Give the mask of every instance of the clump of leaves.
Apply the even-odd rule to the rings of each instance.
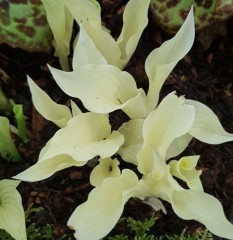
[[[128,227],[130,229],[128,230],[134,234],[134,236],[133,240],[212,240],[213,238],[212,234],[206,229],[206,230],[202,232],[198,232],[193,235],[189,234],[186,234],[186,233],[185,229],[180,235],[174,235],[170,236],[166,234],[162,236],[158,237],[153,236],[155,235],[149,234],[150,228],[154,225],[156,221],[156,217],[152,216],[151,218],[143,220],[143,221],[133,219],[133,218],[129,217],[125,218],[121,218],[120,222],[125,221],[126,221],[127,225],[127,229]],[[108,237],[108,240],[127,240],[132,239],[122,234],[121,235],[117,235],[112,237]]]

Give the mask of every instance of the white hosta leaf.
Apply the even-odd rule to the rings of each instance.
[[[73,117],[78,115],[79,114],[83,113],[82,112],[81,109],[77,106],[75,102],[71,100],[71,109],[72,115]]]
[[[40,155],[39,161],[45,161],[56,156],[62,155],[66,155],[72,158],[77,161],[85,161],[89,160],[98,155],[102,158],[106,158],[111,156],[117,152],[119,148],[124,142],[124,137],[119,132],[115,131],[111,132],[111,127],[108,119],[108,115],[97,114],[89,112],[80,114],[74,117],[68,122],[67,127],[58,130],[49,142],[49,143],[45,148]]]
[[[73,18],[69,12],[66,8],[63,0],[41,0],[45,8],[47,19],[53,34],[54,38],[55,56],[58,56],[62,69],[68,71],[69,69],[68,59],[67,57],[69,54],[69,50],[73,25]]]
[[[76,46],[74,50],[73,57],[73,70],[77,69],[76,68],[84,66],[90,64],[107,64],[107,61],[96,47],[95,44],[88,34],[86,32],[82,24],[80,24],[80,30],[78,40]]]
[[[193,190],[198,190],[203,191],[203,189],[202,184],[200,180],[200,176],[202,172],[201,170],[197,170],[195,169],[198,162],[199,156],[190,156],[186,157],[183,157],[177,161],[178,160],[171,160],[169,163],[171,170],[170,170],[172,175],[186,182],[189,188]]]
[[[90,175],[90,183],[93,184],[91,185],[96,187],[99,186],[106,178],[113,177],[119,177],[121,173],[121,172],[118,166],[121,163],[116,159],[107,158],[103,159],[99,159],[99,163],[92,171]]]
[[[78,24],[84,23],[88,22],[93,25],[99,26],[101,25],[100,6],[99,6],[97,1],[83,0],[63,0],[63,1],[65,5],[69,10],[72,15]]]
[[[122,110],[123,111],[132,119],[140,119],[144,118],[148,115],[147,100],[146,95],[143,89],[140,88],[139,91],[139,93],[135,98],[128,102],[128,104],[123,107]]]
[[[119,61],[121,54],[120,49],[115,40],[104,27],[100,27],[96,28],[90,25],[86,24],[85,27],[85,29],[86,31],[93,40],[97,48],[108,62],[108,64],[118,67],[120,69],[122,69],[123,68],[121,63],[119,63]]]
[[[195,120],[193,125],[189,132],[192,136],[203,142],[211,144],[218,144],[226,142],[233,141],[233,134],[226,132],[222,126],[218,118],[215,114],[210,108],[203,104],[197,101],[191,100],[187,100],[188,103],[192,104],[195,108]]]
[[[177,156],[183,152],[186,148],[192,139],[193,138],[190,134],[186,134],[184,135],[173,140],[173,141],[169,147],[168,148],[166,154],[166,160],[173,158],[176,156]]]
[[[146,60],[145,67],[146,72],[149,79],[148,104],[150,112],[152,111],[158,103],[159,93],[164,82],[177,63],[186,55],[192,46],[194,40],[195,34],[194,24],[193,9],[191,9],[185,21],[180,29],[175,36],[171,39],[165,42],[158,48],[152,51]]]
[[[188,220],[195,220],[205,225],[208,230],[217,236],[222,237],[228,239],[233,239],[233,226],[226,218],[224,214],[223,208],[218,200],[212,196],[201,191],[189,190],[184,190],[182,191],[174,191],[172,195],[172,205],[173,209],[177,215],[183,219]]]
[[[122,68],[126,65],[135,50],[142,33],[146,26],[148,22],[148,18],[147,15],[150,2],[150,0],[133,0],[129,1],[125,8],[123,15],[123,27],[120,35],[117,41],[118,45],[120,48],[121,52]]]
[[[137,89],[135,81],[131,75],[126,72],[123,72],[119,69],[113,66],[109,65],[88,65],[83,67],[79,68],[72,72],[64,72],[51,67],[49,67],[51,72],[57,83],[64,92],[70,96],[78,98],[81,100],[86,109],[93,112],[100,113],[108,113],[118,109],[121,109],[126,106],[138,96],[142,93]]]
[[[189,131],[192,126],[194,121],[195,115],[194,107],[186,103],[184,97],[177,97],[174,92],[166,96],[159,105],[157,109],[150,113],[145,120],[143,128],[143,136],[145,145],[152,145],[161,156],[166,160],[166,153],[168,148],[175,139],[184,135]]]
[[[93,1],[81,0],[66,0],[65,4],[76,21],[79,25],[82,23],[84,28],[87,33],[91,38],[93,40],[96,47],[101,53],[107,61],[111,65],[117,66],[120,58],[121,53],[119,47],[114,39],[101,25],[100,8],[93,4]]]
[[[124,208],[124,204],[128,201],[128,199],[139,194],[140,190],[137,186],[138,182],[138,179],[135,173],[131,170],[125,169],[119,177],[108,178],[99,186],[93,189],[90,193],[86,202],[78,206],[71,216],[68,222],[68,226],[76,231],[75,237],[80,240],[98,240],[102,238],[108,234],[112,229],[115,225],[119,219],[122,213]]]
[[[38,87],[30,77],[28,77],[28,82],[32,96],[32,100],[34,105],[37,110],[42,116],[48,120],[54,122],[58,127],[62,128],[66,126],[68,121],[70,120],[72,116],[70,111],[68,107],[64,105],[60,104],[58,104],[51,99],[42,89]]]
[[[17,185],[18,186],[20,182],[21,181],[4,179],[0,181],[0,229],[3,229],[9,233],[14,239],[19,240],[26,240],[27,238],[26,231],[25,218],[24,209],[23,209],[21,197],[19,193],[16,189]]]
[[[120,148],[118,152],[124,161],[131,163],[137,166],[138,164],[136,156],[138,152],[141,148],[143,144],[142,129],[144,121],[143,119],[134,119],[122,124],[122,126],[117,130],[123,135],[124,135],[125,140],[123,144]]]
[[[70,167],[75,166],[79,167],[85,165],[87,161],[76,161],[71,158],[71,157],[64,155],[59,155],[52,158],[48,159],[44,161],[39,161],[24,171],[13,177],[13,178],[18,179],[24,181],[31,182],[40,181],[50,177],[51,176],[56,172]]]
[[[145,145],[144,143],[143,149],[142,147],[140,151],[139,150],[136,156],[137,158],[138,169],[140,173],[146,175],[151,173],[154,167],[154,157],[152,149],[152,146],[148,144],[149,145]]]

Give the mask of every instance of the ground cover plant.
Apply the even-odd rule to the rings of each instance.
[[[187,146],[193,136],[202,141],[216,144],[232,140],[232,135],[227,133],[221,126],[215,114],[207,107],[195,101],[186,99],[182,96],[178,98],[172,89],[171,93],[159,101],[159,92],[165,80],[175,65],[190,50],[194,37],[193,21],[191,12],[186,24],[174,38],[151,53],[145,62],[145,71],[149,79],[149,91],[136,86],[133,77],[117,67],[108,64],[108,60],[101,52],[96,50],[94,41],[85,30],[85,26],[80,22],[80,33],[75,50],[79,45],[88,50],[83,53],[75,52],[73,59],[73,72],[64,72],[50,66],[53,77],[60,86],[62,90],[72,97],[71,108],[55,102],[28,77],[28,81],[35,107],[44,117],[53,122],[60,128],[42,150],[39,157],[39,161],[23,172],[15,171],[15,178],[31,182],[45,179],[52,176],[55,172],[72,166],[81,167],[88,161],[89,165],[96,166],[91,173],[90,182],[94,187],[87,202],[79,206],[67,223],[76,230],[75,237],[82,239],[98,239],[105,236],[115,225],[123,210],[123,206],[130,197],[137,197],[156,209],[164,209],[163,204],[154,196],[164,200],[170,202],[176,213],[185,219],[195,219],[206,225],[214,234],[231,239],[231,224],[227,222],[218,201],[204,193],[200,179],[201,169],[195,170],[199,154],[185,155],[176,158]],[[196,199],[202,199],[202,203],[209,202],[202,209],[208,209],[213,212],[210,205],[214,206],[215,214],[210,220],[209,214],[195,214],[183,205],[178,207],[178,202],[183,199],[189,199],[193,209],[196,203],[196,211],[202,211]],[[103,213],[112,214],[104,210],[108,203],[113,206],[111,210],[116,211],[115,217],[106,219],[106,227],[103,221],[97,230],[101,215],[97,215],[95,219],[92,215],[98,207],[90,202],[96,202],[95,198],[99,199],[99,208],[103,207]],[[125,117],[116,127],[112,124],[111,119],[117,113]],[[167,52],[172,53],[172,46],[183,42],[182,49],[177,47],[172,58],[168,58]],[[92,227],[88,226],[90,217],[96,224],[96,233]],[[90,47],[97,62],[90,62],[93,58],[87,54]],[[98,191],[102,192],[108,199],[107,203],[102,201],[103,196]],[[187,183],[188,189],[180,181],[176,182],[175,177]],[[75,91],[73,84],[77,84],[82,89]],[[215,130],[215,139],[208,131]],[[111,199],[107,197],[115,193],[116,198]],[[203,124],[203,113],[208,123]],[[85,79],[84,84],[79,79],[79,75]],[[167,111],[172,104],[174,111]],[[119,190],[112,193],[112,186]],[[101,132],[95,127],[99,124]],[[221,221],[216,221],[216,212],[218,217]],[[106,81],[104,77],[108,77],[111,81]],[[94,78],[98,78],[98,83],[94,82]],[[89,95],[85,91],[88,85]],[[84,215],[80,215],[80,211],[84,211]],[[156,60],[156,55],[162,57]],[[94,206],[91,212],[89,206]],[[81,99],[83,106],[77,99]],[[170,127],[171,131],[164,131]],[[158,134],[151,135],[151,131]],[[131,35],[125,35],[130,39]],[[127,46],[127,40],[123,46]],[[178,116],[175,120],[172,116]],[[181,213],[186,209],[187,213]],[[76,68],[76,64],[81,64]]]

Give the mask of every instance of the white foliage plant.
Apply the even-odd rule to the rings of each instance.
[[[143,30],[148,22],[147,13],[150,0],[130,0],[125,9],[123,17],[123,29],[116,42],[106,29],[101,26],[100,7],[95,1],[77,0],[41,0],[45,5],[48,14],[54,8],[63,8],[63,24],[57,31],[63,31],[74,18],[79,25],[80,30],[74,50],[72,66],[72,71],[62,71],[49,66],[52,76],[61,89],[69,96],[80,100],[88,112],[83,112],[75,103],[71,101],[71,110],[67,106],[56,103],[28,77],[28,81],[34,105],[40,114],[60,128],[41,150],[37,163],[14,177],[19,180],[33,182],[48,178],[56,172],[72,166],[80,167],[98,156],[98,163],[93,169],[90,176],[90,182],[94,187],[88,197],[87,201],[77,207],[68,221],[68,226],[75,230],[75,237],[80,240],[98,240],[107,235],[113,228],[121,216],[126,202],[132,197],[146,201],[156,209],[161,208],[161,200],[169,202],[177,215],[181,218],[187,220],[196,220],[203,224],[215,235],[229,239],[233,239],[233,226],[226,218],[220,202],[212,196],[204,192],[200,178],[202,171],[196,169],[199,155],[178,157],[187,147],[192,137],[209,144],[219,144],[233,140],[233,135],[225,131],[213,111],[203,104],[172,92],[159,102],[159,94],[162,86],[168,76],[177,63],[186,55],[192,46],[195,35],[193,9],[191,9],[183,25],[175,36],[150,53],[145,62],[145,69],[149,82],[149,88],[148,92],[138,88],[134,79],[130,74],[122,70],[134,52]],[[125,122],[116,130],[112,130],[108,115],[116,110],[120,110],[128,115],[129,120]],[[67,56],[67,39],[63,38],[61,43],[62,32],[55,34],[55,46],[60,47],[63,56]],[[141,178],[131,169],[120,169],[120,161],[131,163],[141,174]],[[57,26],[62,17],[53,15],[50,19],[50,27]],[[177,178],[187,183],[188,189],[184,189],[177,181]]]

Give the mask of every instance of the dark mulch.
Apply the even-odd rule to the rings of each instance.
[[[68,104],[69,98],[58,87],[52,79],[46,65],[48,63],[58,67],[57,61],[52,54],[30,53],[17,49],[12,49],[4,44],[0,48],[0,85],[8,97],[13,99],[17,103],[22,103],[27,120],[27,131],[30,141],[26,144],[18,146],[22,159],[17,163],[11,163],[0,159],[0,179],[9,178],[27,168],[36,162],[41,149],[58,128],[44,119],[32,107],[31,97],[26,80],[26,74],[33,79],[58,103]],[[162,97],[174,90],[190,99],[194,99],[206,104],[216,113],[224,127],[228,132],[233,132],[233,19],[227,22],[228,34],[214,41],[208,50],[204,50],[197,41],[187,56],[180,61],[168,78],[161,92]],[[34,220],[42,223],[53,223],[55,239],[65,233],[69,234],[73,233],[65,225],[75,207],[86,200],[91,188],[89,180],[90,167],[71,168],[59,172],[47,180],[34,183],[22,183],[19,187],[25,209],[32,203],[36,206],[42,206],[45,210],[36,216]],[[213,195],[222,202],[227,217],[233,224],[233,142],[215,146],[193,140],[186,151],[187,154],[201,154],[199,168],[203,169],[202,179],[205,191]],[[144,68],[145,59],[152,50],[170,37],[154,24],[150,13],[150,23],[144,32],[134,55],[126,68],[136,79],[138,86],[146,89],[148,86]],[[152,232],[156,235],[167,233],[181,233],[185,228],[189,232],[194,232],[204,227],[193,221],[184,221],[175,216],[169,204],[165,204],[169,214],[156,213],[159,219]],[[119,34],[122,23],[121,15],[126,1],[118,1],[102,0],[103,21],[111,29],[114,36]],[[152,210],[147,206],[135,200],[130,200],[125,207],[124,216],[130,216],[140,219],[151,216]],[[126,230],[120,223],[112,232],[119,234]]]

